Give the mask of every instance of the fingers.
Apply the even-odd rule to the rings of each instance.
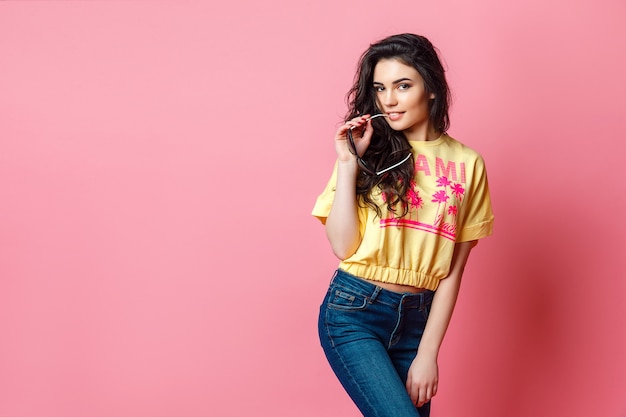
[[[371,114],[365,114],[346,121],[339,129],[338,134],[342,135],[346,134],[347,130],[352,130],[353,135],[364,137],[367,133],[370,137],[373,132],[373,128],[371,120],[380,115],[369,116]]]
[[[432,387],[428,385],[428,387],[420,389],[420,392],[418,400],[416,406],[420,407],[430,401],[434,395],[434,391]]]
[[[348,128],[353,130],[355,129],[359,129],[368,124],[369,116],[368,114],[356,117],[351,120],[347,121],[346,124]]]
[[[341,126],[339,128],[337,132],[337,136],[341,136],[345,137],[348,130],[353,130],[353,135],[356,128],[360,131],[360,129],[363,125],[367,123],[367,118],[368,114],[363,116],[359,116],[347,121]]]
[[[354,118],[345,122],[337,131],[335,136],[336,150],[341,160],[346,160],[355,155],[362,156],[369,145],[374,130],[371,124],[369,113]]]
[[[437,385],[422,385],[414,384],[410,381],[407,381],[407,390],[410,396],[411,400],[417,407],[421,407],[432,399],[436,395],[437,391]]]
[[[417,398],[415,402],[416,406],[419,407],[423,406],[425,404],[431,400],[434,395],[432,389],[429,387],[421,387],[418,391]]]
[[[425,357],[418,354],[411,365],[407,376],[406,387],[409,395],[413,403],[419,408],[431,400],[434,395],[436,395],[438,387],[438,369],[436,361],[432,361]]]
[[[374,131],[369,115],[363,115],[348,122],[349,128],[352,132],[355,137],[360,137],[365,140],[368,141],[371,137]]]
[[[365,129],[362,134],[362,138],[369,141],[374,132],[374,129],[372,125],[371,119],[368,119],[367,123],[366,121]]]

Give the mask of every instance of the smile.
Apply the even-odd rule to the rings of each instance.
[[[387,114],[389,119],[392,121],[396,121],[400,119],[404,113],[402,112],[388,112]]]

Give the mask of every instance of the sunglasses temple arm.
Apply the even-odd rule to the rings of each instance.
[[[404,163],[410,158],[412,154],[410,152],[404,159],[397,163],[391,166],[380,171],[376,172],[376,175],[380,175],[401,165]]]

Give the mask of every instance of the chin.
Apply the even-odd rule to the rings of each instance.
[[[403,132],[406,130],[411,128],[411,126],[406,124],[407,123],[396,122],[398,123],[389,123],[389,126],[394,130],[398,131]]]

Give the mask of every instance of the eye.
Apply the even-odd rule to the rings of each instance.
[[[384,87],[381,85],[374,85],[373,87],[375,92],[380,92],[384,91]]]
[[[410,88],[411,86],[409,84],[405,83],[402,83],[398,85],[398,89],[402,90],[406,90]]]

